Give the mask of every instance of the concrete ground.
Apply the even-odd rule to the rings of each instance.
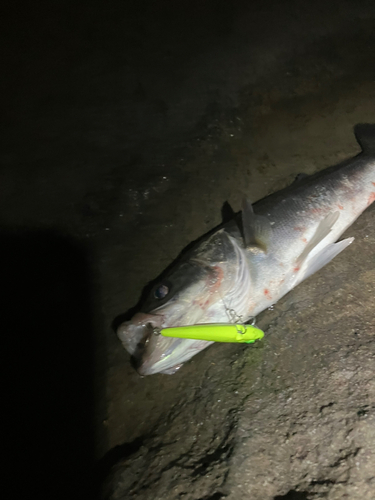
[[[312,173],[358,153],[352,127],[358,122],[375,122],[375,4],[348,0],[307,2],[243,1],[78,2],[62,1],[35,5],[7,4],[3,51],[5,76],[2,86],[2,134],[0,192],[0,212],[7,286],[14,295],[12,318],[17,316],[24,332],[36,328],[38,333],[20,339],[21,365],[29,375],[19,387],[38,409],[35,420],[19,421],[27,436],[34,435],[30,450],[43,445],[48,456],[61,454],[60,463],[74,485],[82,463],[99,460],[97,477],[106,479],[103,496],[109,498],[209,500],[232,499],[272,500],[333,499],[373,499],[375,495],[375,343],[374,296],[375,274],[373,206],[347,231],[356,241],[330,265],[301,285],[258,319],[267,336],[260,346],[215,345],[195,357],[173,376],[161,375],[139,378],[110,326],[115,318],[136,304],[145,285],[163,271],[187,244],[221,222],[220,209],[226,200],[238,211],[243,193],[255,201],[289,184],[299,172]]]

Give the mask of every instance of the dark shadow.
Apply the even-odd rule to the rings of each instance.
[[[290,490],[289,492],[284,495],[279,495],[274,498],[274,500],[308,500],[308,493],[304,491],[302,491]]]
[[[2,340],[7,353],[2,348],[3,360],[6,365],[5,387],[6,401],[2,406],[8,422],[3,429],[10,448],[2,453],[9,467],[8,478],[11,484],[11,497],[22,498],[71,499],[98,498],[98,488],[94,488],[92,474],[94,462],[94,335],[92,321],[91,283],[87,252],[82,246],[56,233],[48,231],[19,231],[0,233],[1,275],[2,288],[5,293],[2,304]]]
[[[207,496],[206,496],[198,500],[221,500],[225,498],[227,496],[220,492],[217,492],[211,495]]]
[[[223,204],[221,211],[222,221],[223,224],[227,223],[234,219],[236,214],[231,206],[228,201],[225,201]]]
[[[140,437],[131,442],[116,446],[110,450],[100,459],[95,468],[96,476],[98,483],[101,484],[109,478],[112,468],[121,461],[123,461],[129,457],[137,452],[143,445],[146,437]]]

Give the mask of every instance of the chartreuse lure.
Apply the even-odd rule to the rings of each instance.
[[[165,328],[160,331],[160,334],[165,337],[171,337],[196,340],[233,343],[252,343],[264,337],[264,332],[258,328],[252,325],[231,323],[219,323],[215,324],[199,324],[188,326]]]

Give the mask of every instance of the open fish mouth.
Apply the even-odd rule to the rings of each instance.
[[[181,366],[185,362],[193,356],[212,343],[207,341],[177,338],[167,337],[153,333],[148,338],[143,353],[139,359],[136,367],[137,371],[140,375],[150,375],[158,373],[171,374],[175,373]]]
[[[164,320],[163,316],[159,315],[141,313],[137,313],[130,321],[123,322],[117,329],[117,335],[124,347],[135,359],[139,359],[143,354],[150,340],[154,334],[154,331],[161,328]]]
[[[158,373],[175,373],[182,364],[194,355],[212,343],[205,341],[166,337],[159,334],[160,329],[167,326],[164,323],[164,317],[160,315],[138,313],[129,321],[122,323],[117,330],[117,335],[125,348],[132,356],[137,372],[143,376]]]

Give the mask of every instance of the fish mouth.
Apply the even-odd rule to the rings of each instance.
[[[178,369],[180,365],[189,359],[195,354],[213,342],[168,337],[164,337],[159,333],[160,329],[167,327],[163,316],[155,314],[138,313],[129,321],[122,323],[117,330],[117,335],[126,350],[131,354],[133,363],[136,370],[141,376],[149,375],[160,373],[172,374]]]
[[[139,360],[142,357],[145,350],[150,339],[154,334],[155,330],[159,330],[162,326],[164,318],[160,315],[142,313],[138,313],[129,321],[124,322],[117,328],[117,335],[126,350],[133,356],[135,360]]]
[[[189,344],[191,341],[187,339],[173,338],[168,338],[156,333],[152,332],[147,338],[143,352],[137,361],[137,365],[136,368],[138,373],[143,376],[159,373],[174,373],[183,361],[180,360],[179,352],[186,352],[185,344]]]

